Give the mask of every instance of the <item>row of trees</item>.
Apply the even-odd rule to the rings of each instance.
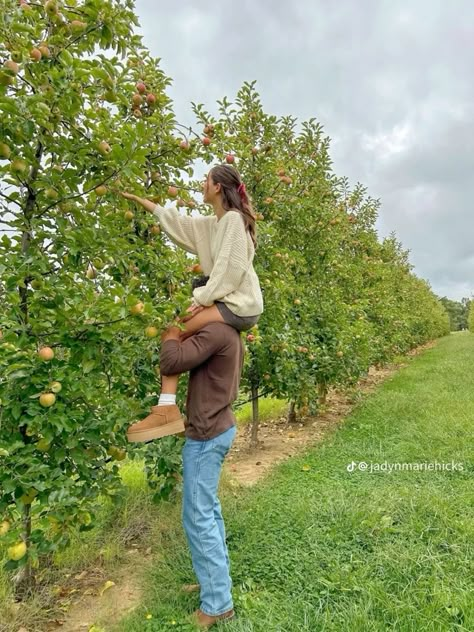
[[[158,498],[168,495],[176,483],[181,440],[171,437],[144,447],[126,445],[125,430],[130,422],[146,413],[158,390],[158,332],[189,303],[193,262],[169,243],[149,215],[120,198],[119,190],[133,191],[162,203],[174,199],[184,212],[210,212],[200,206],[198,164],[227,161],[238,166],[257,210],[259,240],[256,265],[264,293],[265,311],[258,325],[245,336],[247,351],[242,397],[265,395],[286,398],[300,408],[315,412],[331,386],[352,384],[370,367],[449,331],[449,317],[427,282],[414,276],[406,251],[393,235],[380,242],[374,227],[379,205],[360,184],[351,189],[347,180],[333,173],[329,151],[330,141],[315,119],[299,123],[293,116],[279,117],[264,112],[254,83],[244,83],[233,103],[223,98],[214,114],[194,103],[195,125],[188,129],[177,122],[166,90],[169,80],[132,30],[137,23],[132,3],[125,0],[47,1],[42,4],[1,0],[0,141],[0,541],[7,554],[6,569],[15,570],[18,591],[32,585],[41,560],[69,542],[71,529],[89,530],[94,524],[94,506],[100,494],[120,498],[119,462],[128,456],[145,456],[149,481]]]
[[[446,297],[440,299],[447,312],[450,320],[450,327],[451,331],[460,331],[468,328],[468,319],[471,301],[469,298],[462,298],[461,301],[455,301],[451,300]]]

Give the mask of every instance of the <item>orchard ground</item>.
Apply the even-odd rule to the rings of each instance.
[[[271,629],[292,630],[343,629],[349,620],[357,624],[350,629],[386,629],[387,624],[398,620],[399,629],[472,629],[473,616],[469,567],[472,563],[472,521],[467,510],[472,504],[472,448],[466,438],[472,435],[472,376],[467,369],[474,345],[474,337],[462,332],[424,346],[384,369],[372,369],[352,392],[329,394],[327,409],[316,418],[301,419],[291,427],[284,421],[285,403],[270,401],[262,404],[262,445],[252,453],[246,448],[250,414],[248,406],[239,411],[239,436],[226,464],[222,486],[234,580],[234,593],[240,617],[231,629],[263,630],[259,617],[271,623]],[[32,601],[10,609],[11,630],[38,625],[36,629],[87,630],[95,623],[97,630],[186,629],[185,614],[196,607],[195,597],[178,595],[180,583],[194,581],[180,524],[179,501],[152,504],[140,462],[124,463],[121,472],[128,491],[122,507],[103,504],[96,529],[78,538],[69,550],[57,557],[56,582],[51,599],[52,575],[45,576],[45,590]],[[390,475],[354,473],[350,478],[338,465],[352,460],[464,462],[463,473],[398,473]],[[300,455],[273,469],[271,477],[265,475],[271,465],[300,451]],[[298,579],[308,587],[303,596],[296,597]],[[375,394],[370,394],[379,383],[392,376]],[[413,586],[409,597],[405,592],[406,586]]]

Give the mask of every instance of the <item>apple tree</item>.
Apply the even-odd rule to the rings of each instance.
[[[89,529],[94,525],[93,505],[100,494],[120,499],[120,463],[127,455],[126,426],[147,412],[157,390],[158,333],[189,300],[187,259],[167,242],[152,217],[133,207],[118,193],[123,190],[141,192],[161,202],[181,191],[180,205],[194,206],[192,192],[184,184],[192,174],[193,148],[181,146],[167,88],[169,80],[132,30],[137,23],[132,2],[125,0],[48,1],[41,3],[1,0],[0,88],[0,523],[9,525],[0,542],[8,551],[7,569],[17,570],[18,590],[31,586],[42,559],[68,543],[71,528]],[[175,446],[169,446],[171,466],[163,470],[166,477],[177,468]],[[168,456],[152,446],[149,463]],[[154,481],[159,493],[164,481]]]

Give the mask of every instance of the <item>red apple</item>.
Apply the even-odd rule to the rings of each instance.
[[[178,193],[178,189],[177,188],[173,186],[169,186],[168,191],[168,193],[169,197],[173,198],[177,197]]]
[[[42,56],[41,51],[37,48],[33,48],[30,52],[30,56],[31,60],[37,62],[41,60]]]
[[[228,154],[227,156],[226,154],[226,162],[229,164],[233,164],[235,162],[235,158],[232,154]]]
[[[85,29],[87,25],[86,23],[79,20],[72,20],[69,25],[70,28],[73,33],[78,33]]]
[[[211,143],[211,139],[208,137],[206,136],[202,138],[202,144],[205,146],[209,146]]]
[[[156,97],[153,93],[149,93],[146,98],[147,103],[150,105],[154,105],[156,101]]]
[[[143,94],[146,90],[146,85],[141,81],[139,81],[136,85],[136,90],[141,94]]]
[[[5,68],[15,75],[19,73],[20,68],[18,64],[14,61],[10,59],[6,61],[5,60],[4,66]]]
[[[52,348],[47,346],[41,348],[38,352],[38,356],[44,361],[49,361],[53,359],[54,357],[54,352]]]
[[[38,46],[38,50],[41,52],[43,58],[50,58],[51,56],[50,50],[48,46],[45,44],[41,44],[43,45]]]
[[[132,102],[133,106],[137,107],[137,106],[141,105],[143,101],[143,97],[139,93],[135,93],[132,97]]]

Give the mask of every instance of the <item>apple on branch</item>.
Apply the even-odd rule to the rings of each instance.
[[[53,350],[52,348],[48,346],[44,346],[38,351],[38,355],[42,361],[49,361],[53,359],[55,355]]]

